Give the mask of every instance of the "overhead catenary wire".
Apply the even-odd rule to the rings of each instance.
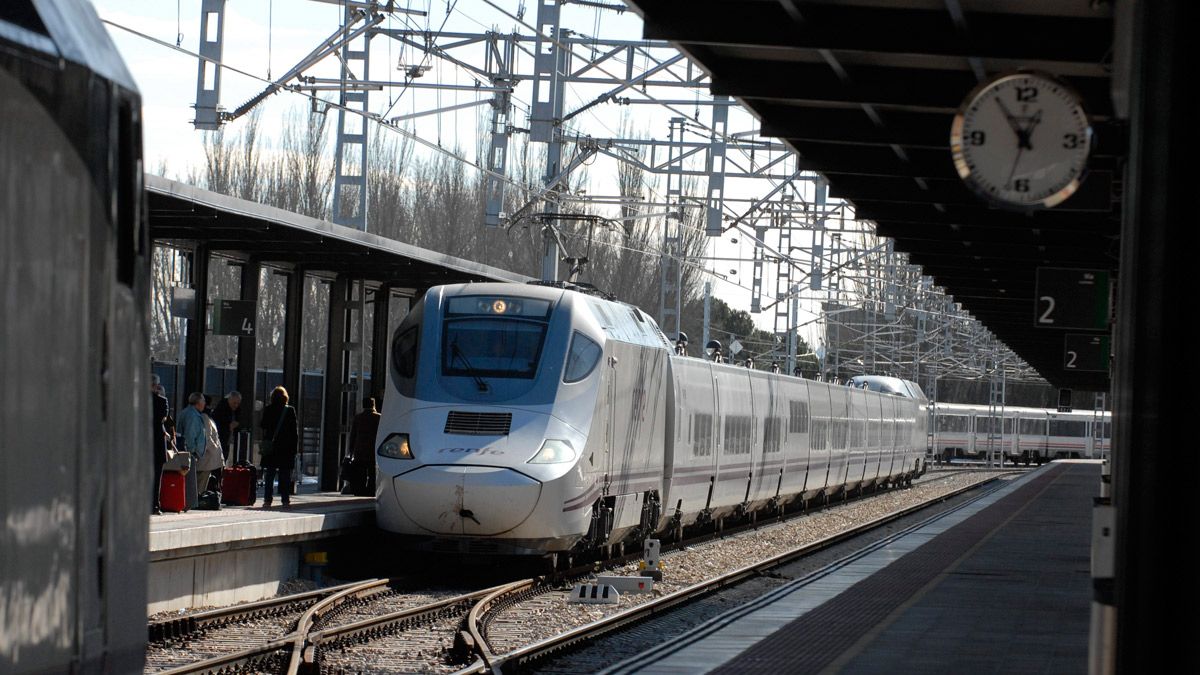
[[[424,143],[420,136],[403,128],[376,120],[377,123],[419,143],[424,147],[440,152],[459,161],[469,165],[483,173],[497,177],[506,184],[514,187],[523,194],[529,194],[535,190],[531,187],[511,179],[504,175],[489,170],[484,166],[477,162],[470,161],[458,153],[439,147],[431,147],[428,143]],[[736,287],[748,290],[745,285],[731,281],[723,275],[688,261],[689,266],[694,267],[711,276],[715,276]],[[129,28],[110,21],[105,21],[110,25],[129,32],[144,38],[159,42],[151,37]],[[257,80],[264,80],[252,74],[245,72],[226,64],[213,61],[219,66]],[[313,94],[292,90],[314,100],[322,100],[330,107],[342,108],[335,103],[326,102]],[[800,267],[790,256],[777,252],[779,262],[785,260],[794,266]],[[447,10],[447,15],[456,11],[461,14],[461,10],[456,9],[455,4],[448,3]],[[199,55],[177,46],[178,50],[195,58],[204,58]],[[683,221],[682,226],[693,231],[701,231],[701,228],[695,227]],[[273,24],[273,3],[269,8],[269,23]],[[693,124],[689,122],[689,126],[701,129],[708,129],[704,124]],[[657,193],[651,184],[644,184],[645,189],[652,193]],[[640,251],[644,254],[662,254],[651,250]],[[750,238],[754,236],[745,229],[737,227]],[[669,105],[663,104],[667,109],[680,112]],[[363,115],[361,111],[351,111],[352,113]],[[653,96],[647,94],[647,98],[654,100]],[[442,27],[446,26],[446,21],[442,20]],[[268,75],[272,64],[268,63]],[[613,242],[601,242],[611,246]],[[364,115],[368,119],[374,119],[369,115]],[[170,48],[170,44],[160,43]],[[270,82],[269,76],[265,81]],[[424,60],[429,59],[427,54]],[[601,121],[604,127],[608,126]],[[770,250],[769,246],[763,247]]]

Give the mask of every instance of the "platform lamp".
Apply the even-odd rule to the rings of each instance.
[[[682,331],[678,333],[675,345],[675,353],[679,355],[686,355],[689,340],[687,335]]]
[[[722,345],[720,341],[714,339],[709,341],[705,346],[705,350],[709,360],[717,362],[720,362]]]

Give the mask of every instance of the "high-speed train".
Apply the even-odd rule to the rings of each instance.
[[[1111,413],[1090,411],[1059,412],[1053,409],[1008,406],[1000,409],[992,409],[985,405],[937,403],[932,405],[931,444],[934,454],[945,459],[984,457],[993,454],[1002,455],[1005,461],[1039,464],[1057,458],[1104,458],[1108,456],[1111,436]]]
[[[529,555],[610,551],[649,535],[677,536],[693,524],[720,528],[725,520],[780,512],[792,503],[832,497],[846,492],[907,482],[924,470],[926,400],[917,385],[892,378],[868,378],[854,386],[834,385],[678,355],[653,320],[634,307],[559,286],[480,283],[430,288],[392,336],[388,392],[377,440],[377,522],[382,529],[403,535],[410,546],[438,551]]]

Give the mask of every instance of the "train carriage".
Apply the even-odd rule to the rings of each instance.
[[[937,456],[948,460],[956,458],[979,459],[999,455],[1006,461],[1028,464],[1063,458],[1107,458],[1111,431],[1111,416],[1109,412],[1085,411],[1059,412],[1055,410],[1023,407],[1007,407],[997,410],[981,405],[937,403],[932,406],[933,430],[931,437],[931,450]]]
[[[382,528],[401,535],[411,547],[438,551],[525,554],[610,552],[652,534],[680,536],[684,528],[779,513],[790,503],[829,498],[850,491],[908,481],[923,470],[924,442],[916,437],[926,403],[916,384],[880,377],[870,389],[821,383],[678,355],[652,320],[633,307],[557,286],[486,283],[436,287],[426,293],[393,336],[388,399],[378,438],[377,520]]]

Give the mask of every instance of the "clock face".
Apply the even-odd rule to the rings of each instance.
[[[1092,143],[1090,124],[1076,94],[1067,86],[1048,76],[1030,72],[1001,76],[983,84],[970,95],[954,119],[951,134],[951,145],[955,166],[961,178],[979,194],[1002,205],[1019,208],[1054,207],[1074,193],[1083,177]]]

